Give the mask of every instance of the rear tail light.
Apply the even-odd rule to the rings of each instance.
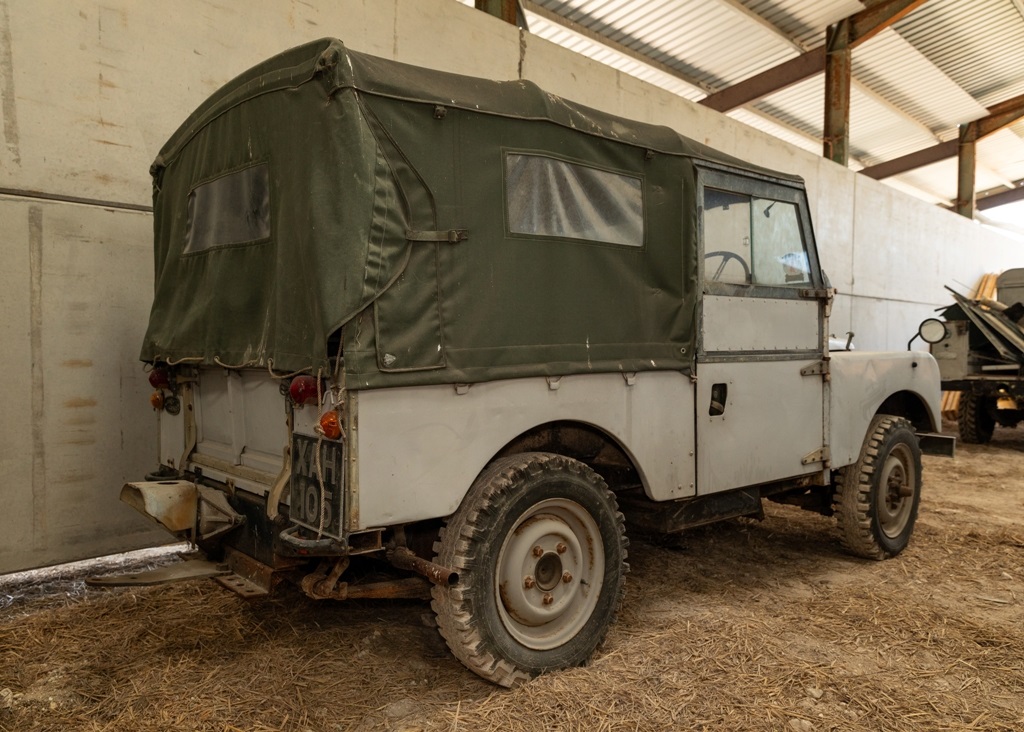
[[[160,366],[154,368],[150,371],[148,379],[150,384],[154,389],[169,388],[170,384],[170,373],[168,368]]]
[[[341,435],[340,417],[337,411],[333,410],[325,413],[321,416],[319,423],[324,436],[329,439],[338,439]]]
[[[291,383],[289,389],[289,394],[293,402],[297,405],[312,403],[318,402],[318,390],[317,378],[311,375],[301,375],[294,378]],[[319,391],[322,394],[324,390],[321,388]]]

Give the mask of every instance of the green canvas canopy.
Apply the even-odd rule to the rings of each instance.
[[[240,75],[212,96],[174,134],[153,163],[156,287],[142,360],[318,371],[341,351],[348,388],[435,383],[469,383],[516,376],[690,368],[695,350],[695,313],[698,301],[696,163],[707,161],[791,180],[713,151],[669,129],[619,118],[563,100],[526,81],[497,82],[428,70],[347,50],[339,40],[325,39],[287,51]]]

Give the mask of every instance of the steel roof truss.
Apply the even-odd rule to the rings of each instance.
[[[743,105],[801,81],[825,70],[827,44],[805,52],[792,59],[711,95],[699,103],[721,112]],[[839,24],[845,24],[844,39],[851,50],[861,44],[923,4],[927,0],[884,0],[876,5],[843,20]]]

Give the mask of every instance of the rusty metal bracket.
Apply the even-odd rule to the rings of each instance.
[[[280,533],[279,537],[284,544],[293,552],[300,555],[313,557],[318,556],[337,556],[348,553],[348,546],[347,541],[326,536],[320,539],[305,539],[296,534],[300,527],[295,524]]]
[[[339,579],[349,565],[350,561],[347,556],[339,559],[331,567],[327,561],[321,563],[315,571],[302,578],[300,586],[304,593],[312,599],[331,599],[335,597],[338,590],[346,588],[346,583],[339,584]]]
[[[300,587],[308,597],[318,600],[342,600],[359,598],[392,599],[397,598],[430,599],[430,584],[420,577],[415,577],[358,584],[353,584],[338,581],[348,566],[348,558],[343,558],[331,565],[327,562],[322,563],[315,571],[305,576],[300,583]]]

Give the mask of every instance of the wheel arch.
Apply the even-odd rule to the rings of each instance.
[[[521,433],[507,442],[492,459],[528,452],[550,452],[580,461],[602,476],[613,490],[640,485],[646,489],[646,481],[636,459],[628,448],[608,430],[589,422],[573,419],[560,419],[539,424]]]
[[[931,432],[939,429],[939,425],[935,424],[933,417],[929,411],[927,403],[921,395],[909,390],[902,390],[888,396],[878,407],[875,411],[875,416],[886,414],[901,417],[911,422],[917,432]]]

